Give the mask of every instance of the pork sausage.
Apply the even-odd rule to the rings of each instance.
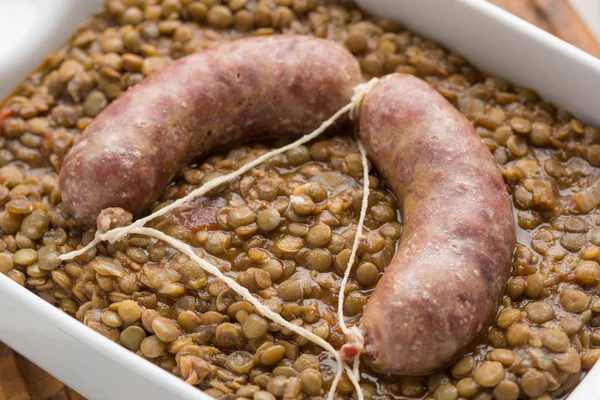
[[[107,207],[120,207],[137,216],[148,210],[182,166],[195,157],[208,154],[218,146],[267,137],[296,136],[309,133],[351,100],[353,89],[361,81],[360,66],[349,52],[331,41],[304,36],[272,36],[243,39],[182,58],[152,75],[117,99],[96,117],[67,155],[60,171],[60,185],[63,202],[74,217],[90,227],[94,227],[97,215]]]
[[[428,373],[444,367],[463,354],[495,315],[500,298],[510,273],[511,258],[515,243],[515,232],[511,203],[502,178],[489,150],[482,142],[467,119],[445,99],[424,81],[409,75],[395,74],[383,78],[364,98],[360,111],[360,136],[372,161],[399,200],[403,222],[403,233],[398,252],[385,271],[365,309],[360,327],[365,339],[365,360],[375,369],[383,373],[415,375]]]

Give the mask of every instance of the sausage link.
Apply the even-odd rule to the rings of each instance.
[[[360,135],[370,157],[399,200],[403,222],[403,232],[398,253],[390,263],[366,306],[360,327],[365,337],[366,361],[378,371],[389,374],[420,375],[445,367],[469,348],[494,316],[502,293],[510,273],[510,262],[515,243],[515,232],[511,203],[502,178],[489,150],[482,142],[467,119],[428,84],[410,75],[395,74],[383,78],[365,98],[361,107]]]
[[[298,136],[308,133],[350,101],[354,87],[361,82],[360,66],[350,53],[331,41],[303,36],[273,36],[243,39],[182,58],[152,75],[117,99],[94,120],[65,158],[60,174],[60,185],[63,202],[76,219],[91,227],[95,226],[96,218],[102,209],[119,206],[137,216],[146,212],[181,168],[194,157],[208,154],[218,146],[267,137]]]

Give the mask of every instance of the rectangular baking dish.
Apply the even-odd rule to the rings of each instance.
[[[481,69],[524,86],[535,88],[545,97],[566,108],[586,122],[600,125],[600,61],[541,30],[482,0],[357,0],[365,9],[398,21],[413,31],[439,42],[467,58]],[[208,396],[93,331],[0,274],[0,340],[4,342],[89,399],[188,399],[209,400]],[[29,72],[34,70],[47,54],[62,44],[81,22],[102,4],[103,0],[1,0],[0,8],[0,98],[4,98]],[[587,400],[600,398],[600,366],[596,365],[568,399]]]

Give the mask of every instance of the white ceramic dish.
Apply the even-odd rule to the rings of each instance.
[[[437,41],[465,56],[480,68],[520,84],[535,88],[545,97],[570,110],[581,119],[600,126],[600,61],[519,19],[481,0],[357,0],[363,7],[401,22],[412,30]],[[91,399],[188,399],[209,400],[208,396],[91,330],[0,274],[0,339],[82,394]],[[0,98],[6,96],[28,73],[36,68],[45,55],[63,43],[79,24],[101,4],[103,0],[0,0]],[[571,395],[568,400],[600,399],[600,365],[597,365]]]

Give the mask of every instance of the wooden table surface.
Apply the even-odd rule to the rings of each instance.
[[[85,400],[82,396],[71,389],[66,387],[59,381],[0,342],[0,400]],[[532,23],[595,56],[600,58],[600,44],[570,6],[567,0],[490,0],[491,2]]]

